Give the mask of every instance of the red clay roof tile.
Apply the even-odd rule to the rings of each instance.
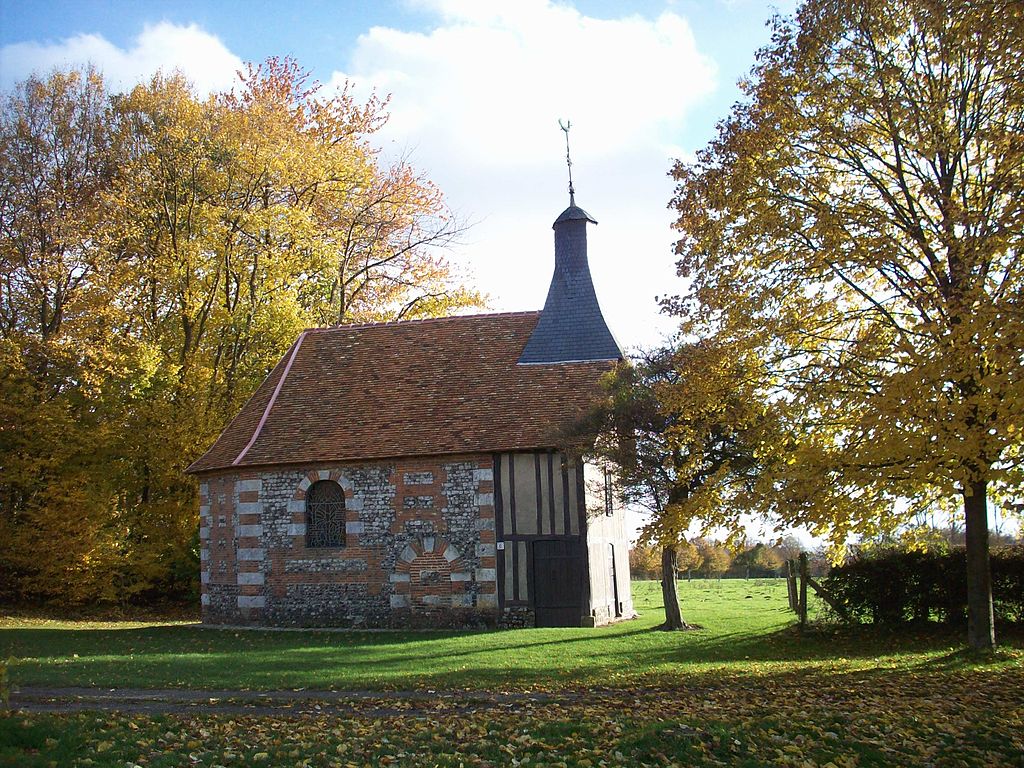
[[[538,320],[539,312],[478,315],[307,330],[269,412],[267,408],[294,350],[293,345],[209,450],[186,470],[194,474],[235,466],[244,467],[427,455],[524,450],[554,447],[559,429],[571,422],[596,392],[598,380],[614,363],[596,362],[518,365],[517,361]]]

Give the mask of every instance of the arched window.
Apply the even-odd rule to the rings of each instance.
[[[306,546],[311,548],[334,547],[345,546],[345,537],[344,492],[336,482],[328,480],[314,482],[306,491]]]

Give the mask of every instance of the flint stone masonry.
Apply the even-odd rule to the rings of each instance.
[[[238,585],[218,584],[208,584],[204,596],[206,600],[202,607],[203,621],[210,623],[231,623],[238,620],[238,601],[239,589]]]
[[[382,603],[379,596],[371,594],[368,584],[352,583],[329,583],[325,584],[296,584],[287,586],[284,598],[272,601],[264,610],[265,623],[276,625],[311,626],[388,626],[390,618],[390,604]],[[302,606],[302,612],[296,612],[295,606]]]
[[[402,528],[405,534],[410,538],[420,537],[437,532],[437,523],[433,520],[428,519],[424,520],[405,520],[402,524]]]
[[[202,610],[205,622],[290,626],[424,627],[493,626],[499,622],[495,583],[493,480],[490,455],[447,460],[416,460],[413,468],[404,469],[401,461],[340,464],[223,473],[205,478],[200,493],[204,514],[210,524],[217,515],[221,528],[204,527],[201,539],[204,567]],[[344,491],[345,541],[342,547],[307,549],[305,494],[314,481],[335,481]]]
[[[300,559],[288,560],[285,565],[285,573],[364,573],[369,569],[366,559],[342,559],[318,558],[316,559]]]
[[[434,509],[434,500],[433,496],[406,496],[403,501],[403,507],[406,509]]]
[[[533,612],[526,607],[514,606],[506,607],[499,622],[499,626],[504,629],[531,628],[535,626],[535,620]]]

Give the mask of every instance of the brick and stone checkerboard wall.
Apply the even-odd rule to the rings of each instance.
[[[200,524],[203,618],[207,623],[300,626],[479,626],[497,624],[493,472],[490,454],[225,472],[205,476],[200,483]],[[319,479],[337,482],[345,494],[345,546],[313,549],[306,546],[305,492]]]

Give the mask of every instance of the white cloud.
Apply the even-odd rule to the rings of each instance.
[[[178,69],[193,82],[200,94],[230,87],[235,79],[235,74],[242,66],[242,61],[228,50],[219,39],[193,24],[184,26],[161,22],[146,26],[127,49],[120,48],[97,34],[79,34],[56,43],[23,42],[8,45],[0,49],[0,85],[5,89],[34,73],[44,76],[56,68],[79,67],[91,64],[104,73],[110,88],[123,91],[159,70],[169,72]]]
[[[331,77],[329,85],[352,79],[360,90],[392,93],[391,120],[379,137],[386,154],[412,153],[413,159],[446,193],[453,208],[477,223],[458,252],[498,310],[533,309],[543,304],[553,263],[551,223],[567,202],[563,138],[557,119],[570,118],[577,201],[602,223],[590,233],[591,267],[608,323],[624,344],[653,343],[675,324],[659,315],[653,297],[681,290],[673,268],[671,214],[666,208],[673,187],[666,175],[672,158],[685,155],[679,144],[691,109],[716,89],[716,64],[700,51],[687,19],[669,10],[652,19],[628,14],[616,19],[597,19],[545,0],[409,0],[436,20],[426,32],[374,27],[361,35],[346,66]],[[25,42],[0,48],[0,86],[7,87],[34,71],[44,75],[55,67],[93,63],[104,72],[112,88],[124,89],[160,70],[180,69],[202,93],[231,86],[242,63],[219,39],[197,26],[163,22],[148,26],[124,49],[99,36],[82,34],[54,43]]]
[[[400,153],[411,146],[414,160],[446,191],[451,205],[478,223],[465,250],[480,283],[499,309],[538,309],[543,302],[553,261],[550,224],[567,202],[563,138],[557,118],[570,118],[577,200],[602,223],[589,235],[591,264],[597,290],[610,325],[624,344],[653,343],[674,324],[659,316],[653,296],[679,291],[671,253],[671,214],[666,209],[673,185],[666,175],[689,110],[716,88],[716,64],[700,52],[686,18],[668,11],[653,19],[630,14],[614,20],[588,17],[573,8],[541,0],[418,0],[414,5],[436,15],[438,25],[423,33],[376,26],[361,36],[345,72],[334,72],[331,85],[351,79],[359,90],[391,93],[391,119],[382,136]]]
[[[425,34],[375,26],[360,37],[347,73],[334,73],[333,82],[348,78],[393,94],[391,134],[440,140],[473,162],[499,166],[541,161],[541,153],[550,143],[552,116],[569,115],[583,130],[573,137],[578,158],[600,157],[634,147],[638,138],[648,141],[679,125],[689,107],[714,89],[715,64],[699,52],[687,20],[669,11],[652,20],[634,16],[613,20],[588,18],[574,9],[536,0],[512,3],[472,2],[465,0],[436,0],[424,4],[439,11],[444,23]]]

